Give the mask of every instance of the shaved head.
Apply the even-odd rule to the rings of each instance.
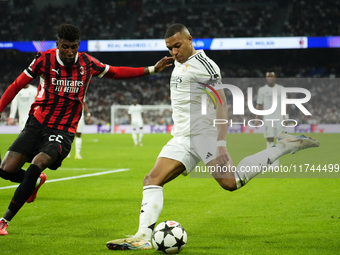
[[[179,23],[176,23],[168,27],[165,33],[164,39],[165,38],[166,39],[171,37],[175,35],[176,33],[180,33],[182,36],[186,35],[190,36],[190,33],[188,29],[184,25]]]

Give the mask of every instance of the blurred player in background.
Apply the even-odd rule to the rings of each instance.
[[[138,77],[161,71],[172,64],[174,58],[164,57],[153,66],[136,68],[128,67],[114,67],[100,62],[86,53],[79,53],[80,39],[80,29],[72,24],[62,24],[58,28],[57,48],[38,53],[27,69],[7,88],[0,100],[0,117],[3,110],[13,99],[20,90],[39,76],[40,80],[37,97],[31,107],[29,118],[23,130],[8,150],[0,166],[0,178],[20,183],[14,194],[7,211],[0,220],[0,235],[7,235],[8,224],[26,202],[33,202],[41,185],[46,181],[46,175],[41,172],[47,168],[55,170],[61,166],[63,160],[69,153],[83,108],[83,102],[91,77],[95,76],[116,79],[124,79]],[[26,171],[21,168],[25,162],[32,162]]]
[[[143,146],[142,142],[143,134],[143,121],[145,118],[143,110],[143,107],[139,104],[137,99],[133,99],[133,104],[129,107],[128,111],[130,123],[132,127],[132,137],[134,142],[134,146]],[[139,138],[137,141],[137,135],[136,130],[139,129]]]
[[[15,123],[14,118],[15,120],[16,112],[18,111],[19,128],[20,132],[22,131],[24,127],[29,116],[29,111],[31,106],[34,101],[37,94],[37,87],[33,86],[34,85],[27,84],[15,97],[11,103],[10,112],[9,118],[7,119],[8,125],[14,125]]]
[[[174,128],[172,132],[173,137],[163,148],[158,157],[154,166],[143,181],[143,197],[141,206],[138,231],[134,236],[107,242],[107,248],[114,250],[128,250],[151,249],[151,235],[163,207],[163,185],[181,175],[188,175],[202,159],[208,169],[219,169],[216,167],[234,167],[233,162],[228,152],[226,145],[227,125],[219,125],[213,126],[213,119],[228,119],[228,109],[225,95],[223,89],[215,90],[219,97],[213,93],[216,101],[216,110],[213,102],[208,102],[206,115],[201,115],[201,98],[205,92],[199,89],[203,82],[215,86],[221,82],[220,70],[214,61],[207,57],[203,50],[195,50],[193,46],[193,40],[187,28],[181,24],[172,24],[165,33],[165,42],[170,54],[175,58],[175,66],[171,75],[170,83],[171,95],[171,103],[173,111]],[[267,166],[279,157],[288,153],[294,153],[299,150],[311,147],[318,147],[319,143],[315,140],[302,136],[297,137],[282,133],[278,145],[244,158],[232,171],[211,171],[212,175],[223,189],[232,191],[240,188],[262,171],[262,166]],[[253,166],[257,167],[255,171],[246,171]]]
[[[267,140],[267,148],[273,147],[274,143],[274,139],[281,133],[285,130],[281,123],[285,118],[281,114],[281,90],[284,86],[276,84],[276,73],[272,70],[268,70],[266,73],[267,84],[259,88],[257,95],[257,104],[256,108],[259,110],[266,110],[270,109],[273,103],[273,90],[277,90],[277,105],[276,109],[272,114],[263,116],[264,128],[264,136]],[[279,166],[279,159],[272,163],[272,166]],[[274,119],[276,121],[269,121]],[[258,119],[258,116],[255,117]]]
[[[80,153],[81,152],[82,142],[82,138],[81,136],[84,130],[86,124],[92,124],[91,114],[89,111],[87,103],[86,103],[84,99],[84,105],[82,114],[78,124],[75,136],[75,159],[82,159],[82,157]],[[70,153],[68,156],[69,159],[70,155]],[[85,121],[86,119],[86,122],[85,124]]]

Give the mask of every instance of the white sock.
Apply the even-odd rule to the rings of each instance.
[[[80,155],[80,153],[82,145],[82,138],[80,137],[76,137],[75,140],[75,149],[76,155]]]
[[[11,221],[6,220],[5,218],[1,218],[0,221],[4,221],[8,226],[10,222]]]
[[[140,130],[139,135],[139,143],[142,143],[143,134],[143,130]]]
[[[132,133],[132,137],[135,145],[137,145],[137,135],[135,130],[133,130]]]
[[[275,160],[271,165],[271,166],[276,167],[280,166],[279,165],[279,159]]]
[[[37,182],[36,180],[35,188],[38,187],[41,181],[41,177],[38,177]]]
[[[137,232],[133,237],[138,237],[144,239],[142,240],[151,241],[152,232],[155,226],[163,207],[163,187],[155,185],[143,186],[143,198],[142,202],[140,215],[139,228]]]
[[[279,166],[279,159],[275,160],[271,165],[274,166],[272,167]],[[274,142],[268,142],[267,140],[267,149],[273,146],[274,144]]]
[[[239,188],[246,184],[249,180],[253,178],[257,175],[262,171],[262,166],[268,167],[270,164],[283,155],[287,153],[283,148],[276,146],[266,149],[255,154],[247,157],[241,160],[237,167],[235,174],[236,184],[237,182],[237,188]]]

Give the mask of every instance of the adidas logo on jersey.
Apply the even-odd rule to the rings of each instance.
[[[209,152],[208,151],[206,158],[207,159],[213,155],[214,154],[212,154]]]

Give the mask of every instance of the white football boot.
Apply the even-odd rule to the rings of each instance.
[[[285,154],[289,153],[294,154],[299,151],[305,149],[313,147],[319,147],[320,143],[316,140],[310,137],[304,136],[306,135],[297,136],[291,135],[286,132],[282,132],[278,137],[276,146],[277,146],[285,150]]]

